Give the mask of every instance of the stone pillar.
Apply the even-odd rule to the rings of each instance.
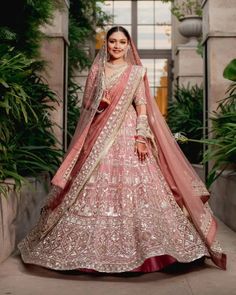
[[[61,8],[55,11],[53,20],[51,25],[47,25],[42,27],[42,31],[46,36],[42,43],[41,51],[41,55],[43,59],[47,62],[47,66],[45,72],[45,77],[50,87],[57,95],[60,101],[59,105],[54,103],[55,111],[52,111],[52,118],[55,123],[54,130],[55,134],[61,145],[65,148],[66,144],[67,116],[66,117],[67,109],[67,64],[68,60],[67,56],[68,52],[68,11],[69,5],[67,0],[61,0]]]
[[[235,0],[205,0],[202,2],[203,12],[203,42],[204,46],[205,72],[205,105],[207,112],[205,123],[209,125],[209,130],[212,124],[208,124],[209,118],[218,105],[218,101],[224,98],[227,89],[231,82],[223,78],[223,72],[226,66],[232,59],[236,57],[236,21],[236,4]],[[215,181],[211,187],[211,192],[210,205],[216,216],[222,220],[226,224],[233,229],[236,230],[236,223],[235,218],[236,210],[235,199],[236,179],[235,172],[233,175],[231,171],[224,171],[220,177]],[[212,163],[208,166],[211,167]]]
[[[178,29],[180,23],[175,16],[172,16],[172,56],[174,63],[173,75],[174,77],[174,85],[178,84],[181,85],[185,85],[185,87],[188,83],[191,85],[198,84],[198,85],[202,84],[203,80],[203,60],[201,56],[197,52],[197,46],[191,46],[187,45],[188,39],[181,35]]]
[[[178,45],[176,50],[175,65],[175,76],[176,82],[179,86],[183,85],[187,86],[187,84],[194,85],[196,84],[201,85],[203,81],[203,60],[201,56],[197,53],[197,48],[194,46],[185,46],[183,43],[182,45]]]
[[[204,0],[202,4],[203,10],[203,43],[205,47],[205,57],[206,61],[205,72],[205,77],[207,80],[207,86],[208,111],[211,112],[216,109],[218,104],[217,101],[224,97],[226,89],[230,82],[223,78],[223,71],[225,67],[232,59],[236,57],[236,16],[236,5],[235,0]]]

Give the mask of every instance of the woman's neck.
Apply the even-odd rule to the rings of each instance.
[[[108,62],[111,64],[115,65],[122,64],[126,63],[124,59],[110,59]]]

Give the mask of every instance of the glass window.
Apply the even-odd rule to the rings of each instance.
[[[158,49],[171,49],[171,26],[169,25],[158,25],[156,26],[155,27],[155,48]]]
[[[138,1],[138,24],[154,24],[154,1]]]
[[[147,74],[150,86],[153,87],[155,86],[155,59],[142,59],[141,61],[143,65],[143,66],[147,68]]]
[[[163,3],[160,1],[155,1],[155,23],[158,24],[171,24],[171,3]]]
[[[131,1],[114,1],[114,23],[117,24],[131,24]]]
[[[103,3],[97,3],[97,4],[102,10],[103,11],[110,16],[113,16],[113,1],[106,1]],[[113,17],[111,18],[109,23],[113,23]]]
[[[155,62],[155,86],[166,87],[167,87],[167,79],[166,79],[168,75],[167,68],[167,59],[156,59]]]
[[[154,49],[154,26],[148,25],[139,25],[138,28],[138,48],[141,49]]]

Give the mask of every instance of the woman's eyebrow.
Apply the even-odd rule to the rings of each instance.
[[[125,38],[121,39],[109,38],[110,41],[127,41]]]

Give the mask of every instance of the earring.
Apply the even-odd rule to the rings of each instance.
[[[130,46],[128,46],[125,52],[124,59],[125,57],[125,61],[127,59],[129,48],[130,50]]]
[[[110,59],[110,55],[108,51],[107,53],[107,61],[111,60]]]

